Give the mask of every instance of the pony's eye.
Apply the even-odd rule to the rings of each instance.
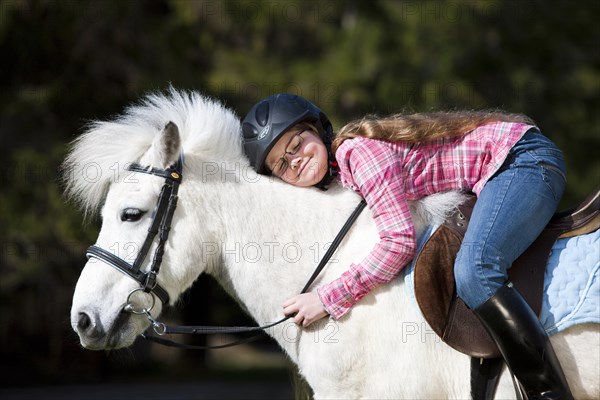
[[[140,220],[141,218],[145,213],[146,212],[139,209],[133,208],[128,208],[123,210],[120,217],[121,221],[134,222]]]

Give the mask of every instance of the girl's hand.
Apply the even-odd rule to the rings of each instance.
[[[285,315],[291,315],[295,314],[292,321],[298,325],[306,327],[312,323],[328,315],[323,306],[316,292],[309,292],[292,297],[283,304],[283,310]]]

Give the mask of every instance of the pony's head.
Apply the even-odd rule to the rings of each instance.
[[[212,166],[235,162],[245,166],[249,163],[242,154],[239,118],[219,103],[195,93],[182,93],[171,89],[169,95],[151,95],[141,104],[128,109],[123,116],[112,122],[96,122],[76,141],[64,164],[67,196],[77,199],[87,215],[100,211],[102,223],[96,246],[132,265],[140,253],[156,214],[161,190],[165,183],[165,177],[130,168],[132,163],[156,170],[163,170],[174,164],[184,153],[183,178],[179,192],[180,201],[173,216],[157,282],[173,303],[211,263],[210,257],[203,257],[196,253],[203,250],[190,238],[207,238],[211,229],[201,230],[197,224],[185,223],[193,205],[198,205],[198,191],[190,192],[185,180],[193,180],[199,166],[208,163]],[[146,317],[127,311],[128,305],[136,310],[150,309],[154,318],[160,313],[163,305],[153,294],[140,291],[140,283],[102,257],[91,257],[83,269],[75,290],[71,314],[71,323],[84,347],[92,349],[120,348],[129,345],[151,324]],[[155,256],[160,234],[151,243],[148,254],[139,264],[141,273],[148,272]],[[204,260],[200,265],[191,265],[191,260]]]

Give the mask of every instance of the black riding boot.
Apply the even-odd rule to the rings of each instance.
[[[496,343],[505,361],[510,369],[517,378],[529,399],[573,399],[572,395],[562,369],[545,331],[538,318],[516,289],[510,283],[502,288],[482,305],[474,310]]]

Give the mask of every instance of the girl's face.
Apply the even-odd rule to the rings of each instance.
[[[300,124],[292,128],[282,136],[268,154],[266,158],[266,164],[273,174],[286,182],[295,186],[304,187],[312,186],[321,181],[327,172],[328,164],[328,160],[327,149],[316,132],[304,124]]]

